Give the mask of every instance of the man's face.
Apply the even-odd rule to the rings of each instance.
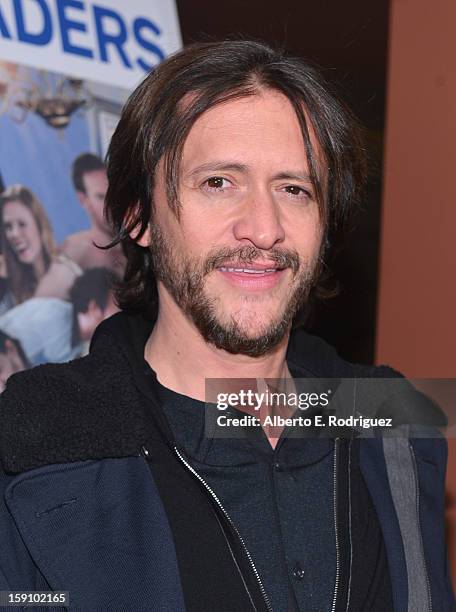
[[[264,354],[284,338],[298,309],[306,298],[317,266],[322,238],[322,226],[308,167],[303,140],[298,120],[288,99],[278,92],[267,90],[258,95],[221,104],[204,113],[193,126],[183,148],[179,191],[180,219],[176,219],[167,202],[162,164],[159,165],[154,196],[155,215],[151,225],[151,247],[158,284],[160,308],[171,298],[193,322],[206,340],[227,351],[257,356]]]
[[[85,192],[77,192],[80,200],[87,212],[94,225],[103,231],[109,231],[109,227],[103,215],[104,206],[104,202],[108,185],[106,170],[102,169],[85,173],[83,176],[83,183],[85,188]]]

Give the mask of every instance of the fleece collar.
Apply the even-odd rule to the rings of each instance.
[[[89,356],[63,364],[45,364],[12,376],[0,400],[0,461],[7,472],[17,473],[44,465],[89,459],[132,456],[139,453],[143,445],[158,437],[173,445],[173,437],[146,373],[150,376],[150,371],[143,357],[145,344],[153,328],[154,322],[137,315],[118,313],[101,324],[94,333]],[[340,364],[351,365],[339,359],[331,347],[302,331],[294,333],[290,341],[287,358],[294,375],[324,377],[338,375],[352,376],[351,368],[343,375]]]
[[[6,472],[16,473],[48,464],[109,457],[123,457],[138,454],[143,444],[158,432],[153,426],[154,421],[146,414],[154,400],[145,401],[136,381],[135,374],[127,356],[128,348],[120,343],[118,337],[107,333],[110,326],[100,326],[96,333],[96,347],[93,342],[89,356],[63,364],[45,364],[12,376],[0,398],[0,459]]]

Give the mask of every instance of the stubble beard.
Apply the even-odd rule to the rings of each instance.
[[[320,256],[316,257],[314,261],[302,263],[296,250],[273,249],[266,252],[251,246],[218,249],[204,258],[182,259],[171,251],[161,230],[156,224],[152,224],[151,252],[155,277],[157,281],[161,281],[181,309],[193,322],[205,341],[230,353],[259,357],[267,353],[280,343],[289,331],[294,317],[306,301],[318,275]],[[266,259],[276,262],[279,267],[291,268],[293,276],[293,287],[284,310],[260,330],[256,336],[250,338],[232,314],[227,322],[221,321],[217,309],[218,298],[210,298],[205,291],[205,276],[228,261],[237,261],[243,265]]]

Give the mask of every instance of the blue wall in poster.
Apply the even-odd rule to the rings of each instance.
[[[49,126],[38,116],[29,113],[24,123],[18,124],[5,114],[0,116],[0,174],[6,187],[19,182],[32,190],[45,207],[52,225],[55,239],[59,244],[69,234],[89,227],[88,218],[76,197],[71,180],[71,166],[74,159],[80,154],[90,150],[88,125],[84,114],[73,116],[67,128],[62,132]]]

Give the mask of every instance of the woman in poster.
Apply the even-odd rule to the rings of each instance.
[[[70,290],[76,277],[81,273],[80,267],[66,256],[56,254],[56,247],[50,223],[43,207],[32,191],[21,185],[15,185],[10,187],[0,195],[0,237],[4,267],[2,298],[0,302],[0,314],[32,297],[55,297],[68,300]]]

